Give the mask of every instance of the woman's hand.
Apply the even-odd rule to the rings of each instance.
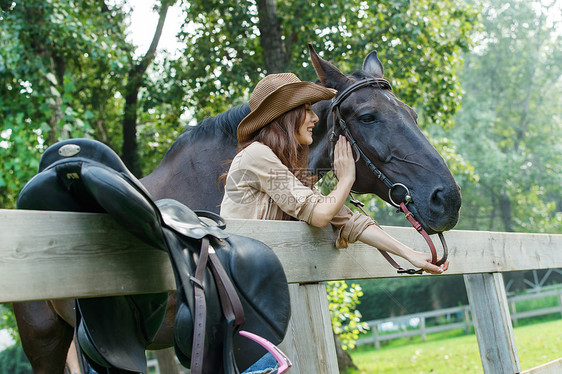
[[[364,243],[399,256],[410,262],[415,268],[420,268],[431,274],[440,274],[447,270],[449,265],[448,259],[443,265],[439,266],[431,264],[431,254],[429,253],[416,251],[402,243],[384,231],[377,225],[370,225],[360,235],[358,240]]]
[[[341,134],[334,148],[334,173],[338,179],[338,183],[328,196],[317,202],[311,219],[309,223],[314,226],[319,227],[323,227],[327,226],[344,205],[348,195],[355,180],[355,164],[350,144]]]
[[[435,265],[431,263],[431,254],[429,253],[420,252],[412,250],[409,254],[407,259],[414,267],[423,269],[425,271],[431,274],[440,274],[447,270],[449,265],[449,260],[446,260],[445,263],[440,266]]]
[[[356,175],[355,172],[355,163],[351,146],[347,140],[344,136],[340,135],[334,149],[334,172],[339,182],[348,183],[350,187],[354,183]]]

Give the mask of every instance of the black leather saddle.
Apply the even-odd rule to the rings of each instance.
[[[38,174],[27,183],[20,194],[17,205],[19,209],[49,210],[108,213],[122,226],[145,242],[169,254],[176,281],[178,299],[174,331],[174,342],[176,354],[182,364],[191,368],[192,373],[235,374],[246,369],[267,351],[236,333],[241,329],[256,334],[278,345],[285,335],[290,315],[290,305],[287,281],[281,264],[272,250],[263,243],[250,238],[227,233],[221,216],[208,212],[195,212],[175,200],[167,199],[154,202],[145,188],[127,169],[117,154],[101,142],[88,139],[70,139],[53,145],[46,150],[41,159]],[[163,320],[167,302],[167,293],[76,299],[76,334],[79,345],[88,363],[99,373],[145,373],[147,369],[145,349],[154,337]]]

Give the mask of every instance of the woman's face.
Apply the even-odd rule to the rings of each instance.
[[[296,132],[296,137],[300,145],[308,145],[312,144],[313,140],[312,134],[312,130],[315,126],[315,124],[319,119],[315,112],[312,109],[310,104],[305,104],[305,118],[303,122]]]

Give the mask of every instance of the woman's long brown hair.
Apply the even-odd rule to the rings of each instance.
[[[316,178],[308,171],[308,146],[299,144],[296,134],[299,129],[303,124],[306,117],[306,112],[305,105],[301,105],[281,115],[255,133],[249,141],[239,144],[238,151],[239,152],[254,142],[258,141],[271,148],[284,165],[306,186],[311,187],[316,182]],[[226,173],[219,179],[226,181]]]

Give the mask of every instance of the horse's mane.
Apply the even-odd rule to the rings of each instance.
[[[237,106],[215,116],[206,118],[198,123],[197,125],[188,127],[177,139],[168,150],[167,154],[173,152],[175,148],[179,147],[179,149],[196,141],[212,138],[215,139],[232,139],[235,143],[237,138],[236,134],[238,123],[250,112],[249,105],[246,103]]]

